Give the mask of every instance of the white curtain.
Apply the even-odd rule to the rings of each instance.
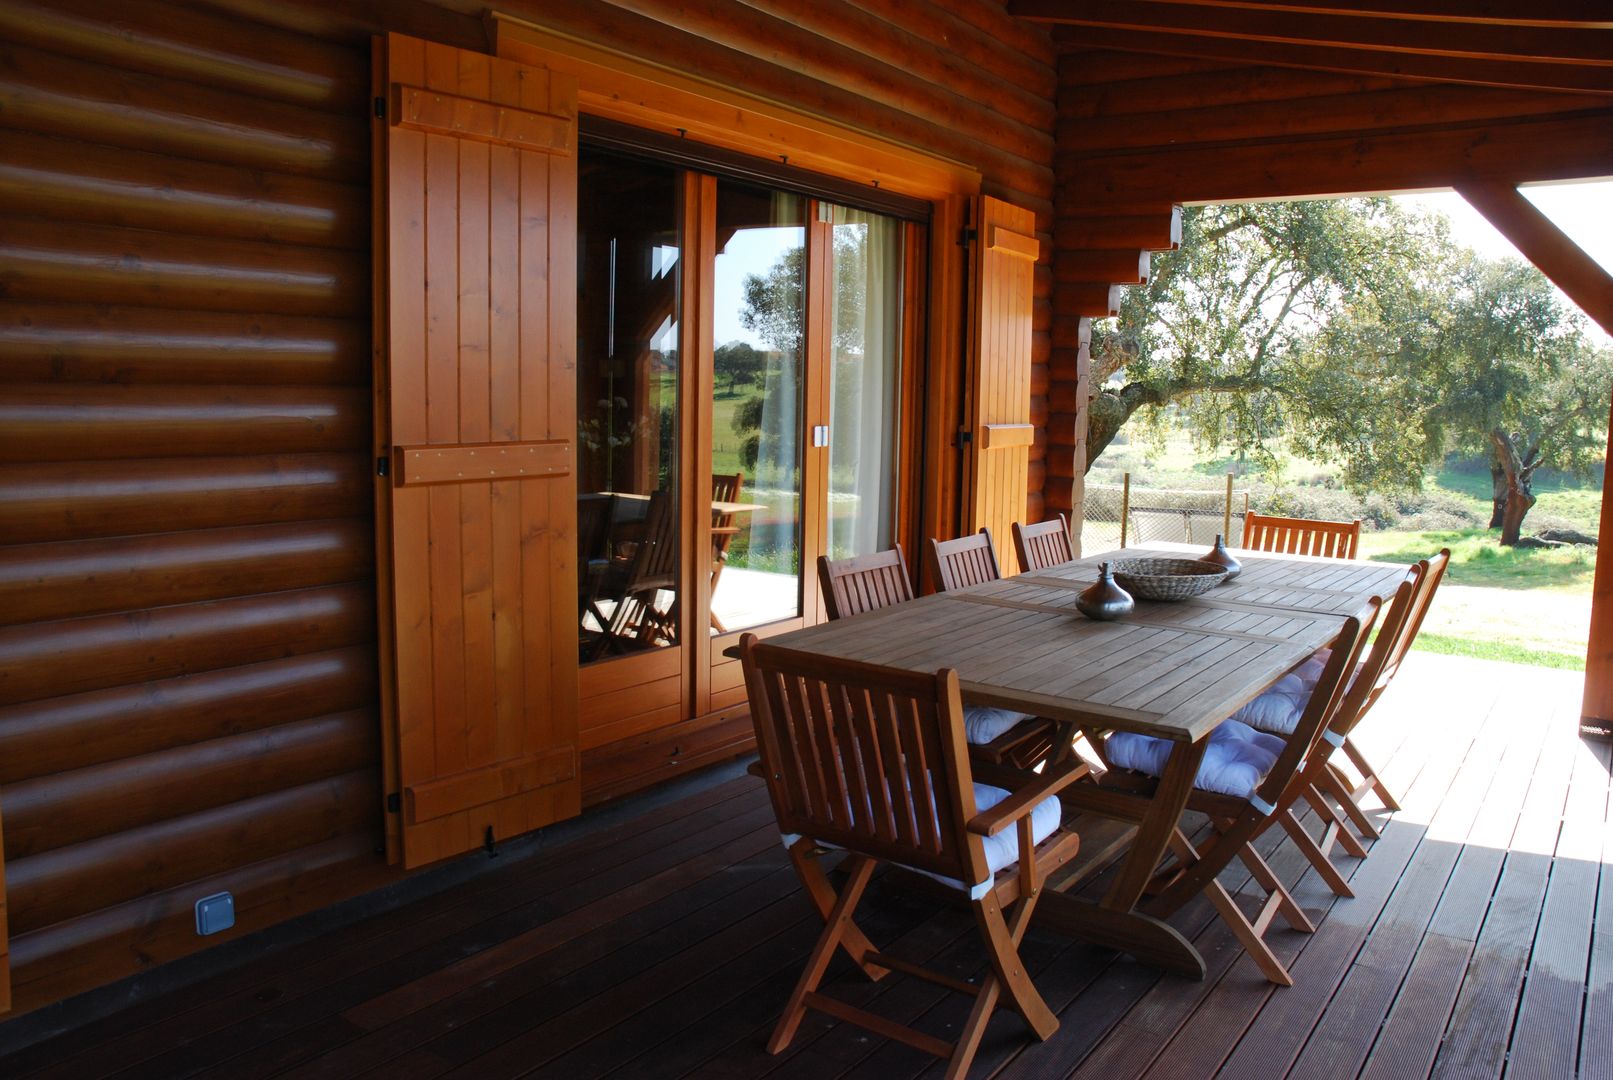
[[[902,228],[900,220],[866,211],[835,206],[833,215],[835,274],[830,351],[832,362],[829,535],[831,558],[871,553],[891,547],[896,491],[895,449],[898,444],[897,390],[900,361],[900,326],[902,283]]]

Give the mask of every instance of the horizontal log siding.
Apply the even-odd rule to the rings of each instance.
[[[1130,268],[1141,253],[1170,246],[1172,204],[1310,196],[1446,186],[1473,170],[1519,182],[1613,173],[1613,106],[1605,96],[1562,94],[1409,81],[1289,68],[1259,67],[1165,55],[1085,49],[1070,44],[1058,56],[1054,301],[1062,317],[1053,325],[1047,508],[1079,515],[1085,465],[1085,404],[1090,393],[1084,344],[1091,317],[1103,315],[1110,284],[1132,284]]]
[[[166,2],[110,5],[93,0],[0,0],[0,116],[7,148],[0,162],[0,610],[0,780],[17,1008],[24,1010],[198,948],[190,908],[197,897],[226,888],[237,897],[237,934],[326,903],[380,880],[379,766],[370,466],[368,59],[364,49]]]

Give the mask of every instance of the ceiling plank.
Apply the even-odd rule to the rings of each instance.
[[[1613,33],[1567,28],[1447,22],[1437,24],[1366,16],[1199,6],[1174,0],[1084,0],[1076,4],[1048,0],[1013,0],[1009,10],[1022,17],[1061,26],[1153,31],[1284,45],[1334,47],[1407,54],[1476,59],[1545,61],[1613,66]]]
[[[1613,66],[1518,60],[1499,60],[1389,52],[1337,46],[1300,45],[1149,30],[1117,29],[1109,26],[1055,27],[1054,36],[1061,44],[1121,51],[1195,57],[1232,62],[1341,72],[1392,78],[1461,83],[1523,89],[1613,94]]]
[[[1348,3],[1294,0],[1170,0],[1176,3],[1203,7],[1240,9],[1265,12],[1287,11],[1318,14],[1360,16],[1417,21],[1591,29],[1613,29],[1613,16],[1604,0],[1540,0],[1523,5],[1514,0],[1352,0]],[[1136,0],[1143,4],[1153,0]]]

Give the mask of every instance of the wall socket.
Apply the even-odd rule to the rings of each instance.
[[[203,897],[195,902],[196,929],[199,936],[206,936],[229,929],[235,925],[235,916],[233,895],[226,891]]]

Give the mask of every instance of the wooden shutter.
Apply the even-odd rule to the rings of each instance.
[[[1034,269],[1039,249],[1032,212],[989,197],[980,197],[974,215],[976,238],[971,277],[970,362],[970,446],[964,532],[990,527],[1004,574],[1017,573],[1017,558],[1009,541],[1012,522],[1023,520],[1027,503],[1029,451],[1035,433],[1030,423],[1030,382]]]
[[[576,90],[575,77],[396,35],[377,41],[378,141],[378,329],[385,328],[377,368],[378,459],[389,471],[378,500],[383,650],[393,669],[382,676],[394,828],[404,865],[413,867],[579,813],[574,436],[575,432]]]

